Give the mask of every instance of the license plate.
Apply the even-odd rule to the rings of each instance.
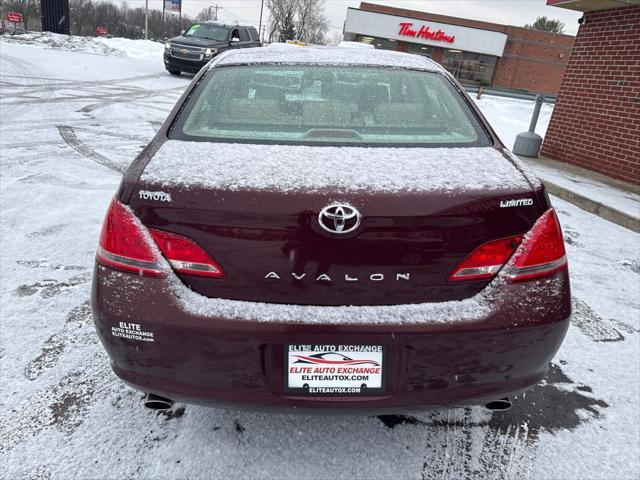
[[[285,386],[289,392],[317,395],[356,395],[378,393],[383,390],[384,361],[384,347],[379,345],[287,345],[285,355],[285,365],[286,369]]]

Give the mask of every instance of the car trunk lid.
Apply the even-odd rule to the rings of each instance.
[[[537,205],[531,185],[511,161],[495,148],[410,148],[312,147],[167,141],[144,169],[129,203],[145,226],[184,235],[194,240],[225,270],[225,278],[215,279],[181,275],[182,281],[195,291],[209,297],[280,303],[329,305],[365,305],[433,302],[466,299],[481,290],[489,281],[451,283],[447,276],[473,249],[490,240],[525,233],[533,224],[545,206]],[[321,227],[321,222],[336,228],[333,218],[319,217],[324,208],[334,205],[358,210],[362,222],[353,231],[335,234]],[[347,220],[346,231],[354,225]]]

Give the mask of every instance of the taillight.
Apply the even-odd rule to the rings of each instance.
[[[114,198],[110,204],[102,227],[96,259],[99,263],[109,267],[146,276],[161,277],[164,273],[159,262],[159,257],[150,239],[137,218],[130,209]]]
[[[188,238],[174,233],[153,229],[149,229],[150,233],[163,255],[169,262],[176,272],[190,275],[217,278],[223,277],[224,273],[221,267],[197,244],[192,240]]]
[[[522,235],[519,235],[488,242],[478,247],[468,256],[453,270],[449,276],[449,281],[466,281],[490,279],[500,270],[513,254],[519,246],[522,239]]]
[[[506,277],[508,281],[514,282],[547,276],[557,271],[567,267],[567,261],[565,249],[560,223],[554,210],[550,208],[541,216],[526,236],[506,268]]]
[[[558,219],[554,210],[550,208],[540,217],[529,232],[524,237],[520,235],[496,240],[486,243],[477,248],[456,267],[448,277],[449,281],[466,281],[490,279],[507,264],[505,271],[507,282],[515,282],[548,276],[567,266],[567,261],[562,233]]]

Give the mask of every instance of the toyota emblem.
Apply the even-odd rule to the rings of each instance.
[[[358,228],[361,222],[361,216],[359,211],[350,205],[335,203],[324,208],[319,212],[318,221],[319,225],[326,231],[335,234],[344,234],[352,232]]]

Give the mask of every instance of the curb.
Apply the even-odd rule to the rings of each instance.
[[[556,196],[575,205],[579,208],[632,231],[636,233],[640,233],[640,219],[629,214],[608,206],[555,184],[546,180],[542,180],[549,194]]]

